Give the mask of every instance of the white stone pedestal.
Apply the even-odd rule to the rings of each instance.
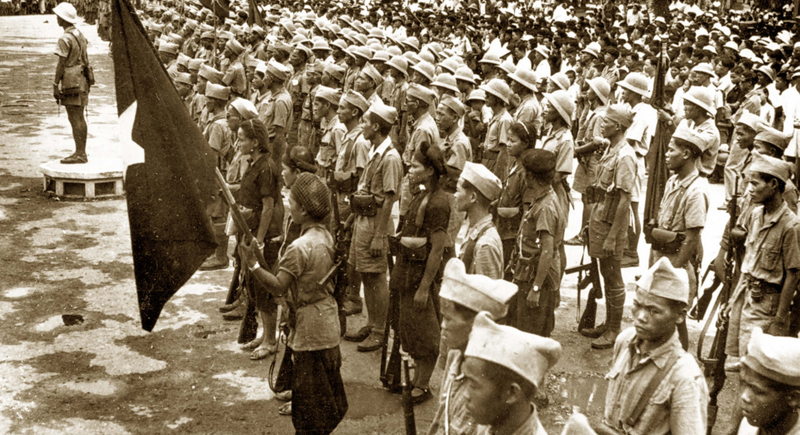
[[[59,160],[54,160],[39,166],[44,176],[44,191],[53,193],[58,197],[74,199],[87,199],[116,197],[124,195],[123,181],[124,165],[121,159],[101,158],[94,158],[90,156],[88,164],[61,164]]]

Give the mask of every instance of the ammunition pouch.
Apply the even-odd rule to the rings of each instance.
[[[738,248],[742,248],[745,240],[747,236],[747,231],[739,227],[733,227],[729,232],[729,237],[730,243],[734,246]]]
[[[750,292],[752,300],[755,302],[760,302],[764,295],[781,293],[782,289],[782,285],[770,283],[753,277],[749,275],[746,275],[746,279],[747,287]]]
[[[341,194],[350,194],[356,190],[358,183],[358,179],[354,173],[335,172],[334,170],[328,180],[329,187]]]
[[[376,216],[380,207],[375,199],[374,195],[352,195],[350,200],[351,210],[354,214],[361,216],[372,217]]]
[[[536,268],[538,261],[539,255],[535,255],[527,257],[520,255],[517,259],[514,269],[513,280],[517,282],[524,283],[530,282],[535,278],[536,272]]]
[[[402,257],[411,261],[426,261],[428,252],[428,239],[423,237],[406,237],[394,236],[389,238],[389,249],[391,254],[400,257]]]
[[[686,237],[685,233],[671,231],[655,227],[651,231],[651,244],[652,248],[662,253],[669,255],[678,253]]]
[[[500,218],[509,219],[516,217],[520,214],[520,207],[497,207],[497,214]]]
[[[589,186],[587,189],[586,197],[588,204],[593,204],[602,202],[605,200],[606,192],[605,190],[597,186]]]
[[[493,161],[498,159],[499,151],[500,150],[485,150],[484,148],[483,153],[483,159]]]

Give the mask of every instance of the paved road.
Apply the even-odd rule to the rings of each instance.
[[[65,112],[57,108],[50,93],[55,62],[54,47],[60,32],[54,16],[0,17],[0,196],[0,433],[71,433],[94,434],[157,433],[292,433],[290,418],[277,416],[278,403],[265,383],[270,360],[251,362],[235,343],[238,323],[222,321],[216,309],[224,299],[231,270],[196,274],[168,305],[153,333],[145,333],[139,326],[125,201],[120,199],[94,202],[64,202],[45,197],[38,165],[69,154],[73,145]],[[562,342],[566,353],[551,377],[548,388],[551,405],[540,412],[549,433],[558,433],[566,417],[577,408],[595,420],[600,416],[605,386],[602,376],[610,360],[610,351],[590,351],[589,342],[575,331],[575,277],[565,279],[554,338]],[[343,343],[343,374],[351,408],[336,434],[402,434],[403,430],[399,398],[383,391],[377,379],[379,354],[358,354],[353,343]],[[90,25],[78,25],[91,42],[89,53],[99,83],[92,90],[88,112],[90,158],[119,156],[111,59],[107,48]],[[715,209],[720,204],[721,186],[712,186],[712,209],[704,239],[708,257],[714,254],[726,217]],[[431,402],[416,408],[419,432],[427,428],[435,405]],[[86,320],[77,326],[64,326],[61,314],[79,314]],[[572,211],[568,237],[574,235],[579,225],[579,211]],[[580,249],[568,247],[569,264],[580,262]],[[625,270],[628,282],[644,269]],[[363,315],[351,319],[352,327],[365,323]],[[692,322],[690,329],[696,338],[699,324]]]

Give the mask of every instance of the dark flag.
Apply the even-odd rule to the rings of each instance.
[[[112,29],[113,56],[117,104],[120,117],[133,117],[131,139],[144,150],[144,162],[129,166],[126,173],[126,187],[134,269],[142,327],[148,331],[152,330],[165,303],[191,277],[207,256],[214,251],[216,244],[206,206],[215,191],[214,162],[211,149],[192,120],[169,78],[131,5],[129,0],[113,0]]]
[[[263,28],[267,27],[266,26],[264,20],[258,7],[258,0],[248,0],[249,5],[249,9],[247,22],[248,26],[252,27],[253,25],[257,25]]]
[[[224,20],[229,17],[230,8],[227,0],[199,0],[202,6],[212,11],[220,20]]]
[[[651,169],[648,177],[646,189],[646,198],[643,221],[646,224],[657,219],[661,201],[669,175],[669,169],[666,163],[666,154],[673,131],[664,121],[658,120],[653,138],[646,158]],[[665,77],[669,67],[669,61],[666,51],[668,40],[666,36],[662,36],[662,46],[657,63],[651,99],[651,106],[656,110],[665,108],[664,94]]]

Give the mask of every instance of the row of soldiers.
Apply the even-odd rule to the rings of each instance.
[[[387,317],[416,366],[412,400],[418,404],[433,396],[428,383],[439,353],[447,350],[447,377],[442,388],[442,406],[431,432],[461,430],[486,421],[469,403],[473,396],[452,397],[454,380],[469,376],[466,359],[451,351],[470,349],[450,340],[448,319],[494,309],[491,317],[524,332],[547,338],[553,330],[566,261],[565,236],[573,189],[582,194],[584,231],[578,238],[598,262],[605,286],[606,322],[581,333],[593,338],[593,349],[615,348],[603,428],[611,433],[702,433],[706,426],[707,390],[698,364],[687,352],[686,314],[697,293],[703,249],[700,241],[709,208],[707,177],[714,172],[721,140],[716,116],[725,96],[713,82],[727,63],[726,58],[706,55],[690,62],[690,77],[676,87],[672,106],[651,107],[652,78],[635,63],[601,65],[613,51],[593,42],[586,45],[576,68],[562,62],[563,71],[550,75],[551,41],[543,41],[515,64],[501,41],[480,59],[480,77],[445,43],[433,42],[421,47],[418,37],[405,35],[402,22],[383,28],[330,12],[323,18],[308,10],[266,17],[266,26],[232,25],[222,32],[205,23],[215,21],[210,11],[189,12],[186,17],[148,10],[163,22],[147,26],[189,112],[204,131],[231,183],[242,181],[247,165],[236,142],[243,125],[257,120],[264,127],[269,157],[286,172],[316,172],[336,194],[340,225],[349,229],[348,288],[339,305],[345,316],[363,311],[359,290],[363,283],[368,325],[344,335],[363,351],[379,350],[388,341]],[[727,243],[741,243],[739,273],[726,314],[730,314],[729,355],[762,376],[753,359],[766,358],[751,334],[760,328],[772,335],[789,335],[796,284],[796,194],[791,200],[792,169],[782,158],[791,138],[763,116],[763,104],[734,111],[731,149],[746,157],[734,176],[735,192],[751,189],[746,199],[732,202],[742,211],[726,232],[716,266],[729,261]],[[621,333],[626,293],[621,268],[639,263],[635,248],[641,231],[651,245],[648,263],[653,268],[637,282],[634,303],[635,328]],[[671,173],[655,218],[641,226],[638,215],[646,169],[652,171],[665,164]],[[512,282],[505,296],[496,296],[497,281],[471,286],[472,296],[454,295],[461,273]],[[649,160],[656,119],[673,129],[664,161]],[[282,234],[257,226],[256,240],[265,247],[273,239],[282,245]],[[226,244],[203,268],[227,267]],[[523,396],[543,388],[542,379],[528,377]],[[227,209],[213,213],[223,241]],[[537,377],[555,362],[548,352],[541,352],[549,363],[537,365]],[[771,84],[765,82],[744,95],[763,96]],[[396,228],[391,218],[393,202],[399,201],[400,223]],[[468,221],[466,236],[457,252],[456,241],[464,220]],[[470,299],[498,298],[500,305],[474,303]],[[754,410],[744,399],[741,406],[752,423]],[[791,368],[781,367],[778,371],[791,386]],[[255,359],[271,353],[259,342]],[[650,31],[667,28],[665,20],[656,21]],[[792,407],[780,417],[794,421]],[[390,294],[398,294],[399,303],[389,304]]]

